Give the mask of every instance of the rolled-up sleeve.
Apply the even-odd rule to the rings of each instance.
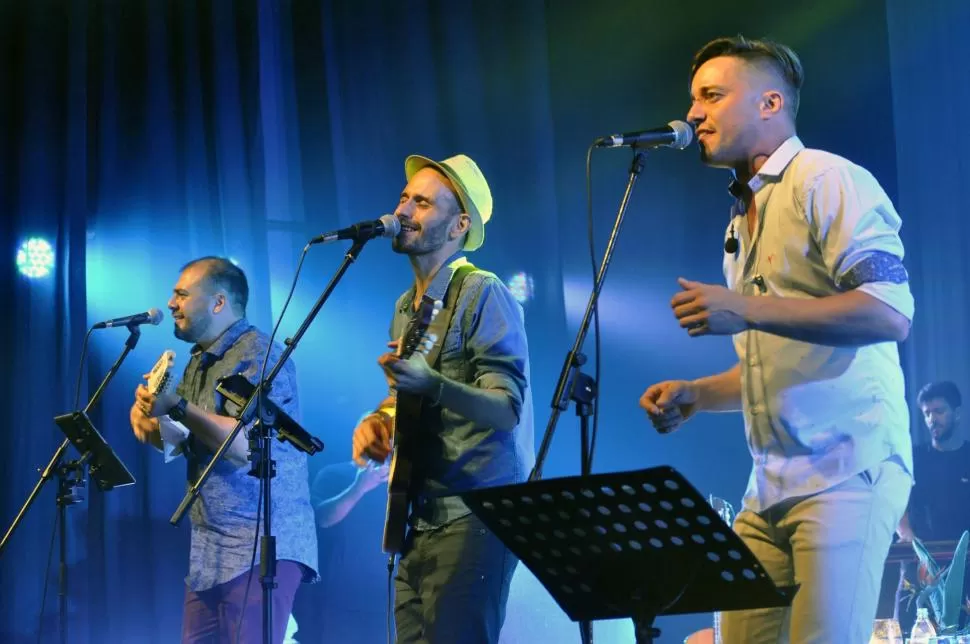
[[[805,194],[805,211],[819,247],[824,264],[839,291],[858,290],[878,299],[911,320],[914,314],[914,302],[909,286],[908,274],[903,264],[904,248],[899,234],[901,219],[885,192],[871,174],[863,168],[848,164],[827,169],[809,181]]]
[[[517,420],[520,416],[527,383],[528,349],[522,308],[502,282],[494,276],[484,276],[472,294],[468,307],[465,311],[464,327],[467,331],[465,343],[473,385],[483,389],[496,389],[507,392]]]

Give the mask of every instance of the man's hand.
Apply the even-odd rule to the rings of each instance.
[[[906,512],[903,516],[897,528],[896,533],[898,536],[898,541],[901,543],[912,543],[916,537],[909,521],[908,512]]]
[[[160,432],[160,428],[158,419],[149,417],[144,414],[137,400],[130,410],[130,422],[134,435],[140,442],[144,443],[155,442],[151,439]]]
[[[352,453],[353,459],[360,467],[365,468],[368,464],[368,460],[380,463],[384,462],[390,454],[391,447],[390,443],[391,429],[387,422],[378,414],[370,414],[360,421],[353,433],[353,444]]]
[[[437,373],[428,365],[423,354],[415,353],[405,361],[393,353],[386,353],[380,356],[378,362],[384,371],[390,386],[400,391],[421,395],[428,395],[434,393],[438,384]]]
[[[177,395],[173,393],[168,393],[157,396],[151,394],[145,385],[141,384],[136,389],[136,397],[135,406],[139,408],[145,417],[152,418],[167,414],[178,401],[179,399]]]
[[[388,480],[389,470],[389,465],[375,465],[372,463],[362,468],[358,468],[355,480],[354,485],[362,495],[372,490]]]
[[[681,326],[687,329],[690,336],[714,335],[730,335],[746,330],[748,326],[745,315],[747,303],[746,297],[721,286],[701,283],[679,278],[678,282],[684,290],[673,297],[670,303]]]
[[[697,389],[688,381],[679,380],[675,381],[666,381],[650,386],[641,397],[640,405],[646,412],[656,430],[661,433],[670,433],[677,429],[694,413],[698,397]]]

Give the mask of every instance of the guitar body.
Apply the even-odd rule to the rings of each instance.
[[[421,442],[421,420],[424,399],[420,396],[397,391],[388,481],[388,496],[382,548],[386,554],[401,554],[404,547],[411,502],[420,479],[418,468]],[[398,357],[406,359],[419,352],[426,355],[434,345],[437,338],[428,334],[428,328],[442,308],[442,302],[434,300],[425,295],[406,328],[398,347]]]
[[[398,391],[395,418],[395,427],[392,440],[393,445],[388,476],[388,491],[387,508],[383,540],[383,551],[388,554],[400,554],[403,550],[413,490],[418,481],[416,462],[419,455],[418,446],[420,442],[418,424],[422,411],[422,398]]]

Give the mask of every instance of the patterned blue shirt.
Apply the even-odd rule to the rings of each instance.
[[[250,463],[237,467],[223,458],[213,471],[191,509],[191,547],[189,572],[185,583],[194,591],[202,591],[232,580],[249,570],[255,536],[262,531],[255,522],[259,494],[259,479],[249,475]],[[317,581],[317,547],[313,513],[309,495],[307,456],[290,445],[273,440],[272,456],[276,464],[276,474],[272,482],[272,529],[277,541],[277,559],[295,561],[304,565],[304,581]],[[241,318],[230,327],[206,350],[195,347],[177,390],[179,395],[206,411],[221,415],[231,415],[238,410],[215,391],[218,379],[241,372],[251,383],[256,384],[269,341],[269,337]],[[291,417],[298,420],[299,410],[295,369],[292,361],[288,361],[272,384],[270,399]],[[211,459],[213,452],[190,434],[185,453],[188,463],[188,479],[193,482]],[[267,369],[267,374],[281,355],[282,348],[274,343]]]

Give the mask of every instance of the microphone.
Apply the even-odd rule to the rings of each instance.
[[[391,214],[385,214],[377,220],[361,222],[346,228],[316,236],[310,240],[310,244],[326,243],[339,240],[350,239],[357,241],[366,241],[376,237],[396,237],[401,229],[400,219]]]
[[[153,308],[146,312],[113,319],[95,324],[91,329],[101,329],[122,326],[133,326],[145,324],[157,325],[161,323],[163,319],[163,313],[157,308]]]
[[[685,148],[692,142],[694,134],[693,129],[687,122],[675,120],[662,127],[643,131],[611,135],[597,140],[594,146],[611,148],[618,147],[630,147],[649,148],[666,146],[681,150]]]

